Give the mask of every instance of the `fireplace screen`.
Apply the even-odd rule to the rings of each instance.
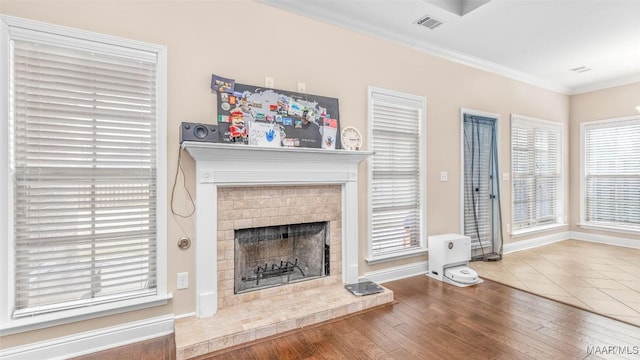
[[[329,234],[327,222],[315,222],[313,223],[295,224],[254,228],[235,230],[235,254],[234,258],[235,278],[235,285],[234,289],[236,294],[289,283],[309,280],[329,275]]]

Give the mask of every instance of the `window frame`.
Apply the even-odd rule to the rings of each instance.
[[[0,298],[0,335],[7,335],[113,314],[166,304],[171,295],[167,293],[167,242],[166,237],[167,201],[166,197],[167,185],[167,158],[166,153],[167,131],[167,47],[56,25],[0,14],[0,47],[8,50],[13,38],[19,39],[24,30],[33,33],[36,38],[43,41],[56,41],[51,37],[63,37],[69,39],[71,46],[77,41],[103,48],[118,49],[124,53],[127,48],[134,52],[139,51],[156,54],[156,127],[157,141],[156,162],[157,177],[156,181],[157,191],[156,220],[158,225],[156,236],[157,256],[156,281],[157,290],[156,295],[71,309],[66,309],[20,318],[12,318],[15,294],[13,288],[15,282],[13,253],[14,249],[13,231],[13,183],[9,170],[10,142],[9,119],[11,112],[11,96],[9,83],[11,59],[11,51],[3,51],[0,60],[0,111],[5,119],[0,127],[0,166],[3,174],[0,178],[0,228],[8,229],[1,234],[6,241],[0,241],[0,287],[2,294]]]
[[[511,234],[515,236],[553,229],[559,227],[566,226],[565,203],[566,163],[566,154],[565,127],[563,123],[515,114],[511,114],[510,148],[511,172]],[[553,224],[533,225],[518,229],[514,228],[514,205],[515,195],[514,197],[515,173],[513,163],[514,150],[513,131],[515,123],[519,121],[534,124],[536,128],[553,128],[559,130],[559,134],[558,155],[557,153],[559,164],[557,184],[556,215],[556,220]]]
[[[600,224],[586,221],[586,215],[587,211],[586,206],[586,197],[587,193],[586,184],[586,161],[587,157],[586,140],[586,131],[588,127],[610,128],[619,126],[619,124],[626,122],[636,123],[640,127],[640,115],[631,116],[580,122],[580,216],[578,224],[581,228],[614,232],[626,234],[631,234],[636,235],[640,234],[640,224],[637,226],[624,226],[618,223]]]
[[[418,146],[419,150],[419,168],[418,181],[420,185],[419,191],[420,195],[419,200],[419,233],[420,245],[412,249],[401,251],[395,251],[379,254],[375,254],[373,250],[373,237],[370,235],[373,228],[373,210],[371,205],[373,202],[373,172],[372,159],[368,159],[368,220],[369,238],[367,243],[368,251],[366,261],[371,264],[400,259],[426,253],[427,249],[427,228],[426,215],[427,211],[426,162],[426,97],[401,92],[372,86],[368,86],[368,112],[367,135],[369,147],[372,148],[373,140],[373,102],[375,94],[383,96],[399,98],[399,103],[403,101],[420,104],[416,109],[420,112],[419,127],[419,142]]]

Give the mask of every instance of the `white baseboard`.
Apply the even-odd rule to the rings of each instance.
[[[535,238],[526,240],[518,241],[511,243],[505,244],[503,247],[503,254],[507,254],[511,253],[530,249],[554,243],[560,241],[570,239],[570,231],[565,231]]]
[[[536,238],[505,244],[503,250],[504,254],[530,249],[569,239],[592,242],[615,246],[627,247],[629,248],[640,249],[640,240],[604,235],[571,231],[566,231]]]
[[[16,347],[0,350],[0,360],[22,360],[45,359],[66,359],[70,357],[83,355],[167,335],[174,332],[174,316],[171,314],[163,316],[82,333]]]
[[[604,235],[594,234],[590,233],[586,233],[571,231],[570,238],[572,239],[592,242],[610,245],[625,247],[636,249],[640,249],[640,240]]]
[[[365,278],[376,283],[382,283],[405,278],[418,275],[426,274],[428,270],[428,261],[422,261],[413,263],[381,270],[366,273],[361,278]]]
[[[185,318],[194,317],[196,316],[196,313],[194,312],[190,312],[192,313],[187,313],[176,315],[175,315],[174,319],[177,320]]]

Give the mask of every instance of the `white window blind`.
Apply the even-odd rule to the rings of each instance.
[[[511,138],[512,168],[512,203],[512,227],[514,231],[529,229],[546,225],[558,224],[562,222],[562,198],[561,194],[562,182],[562,162],[561,125],[529,118],[520,117],[513,115],[512,120]]]
[[[584,187],[583,221],[587,224],[640,230],[640,117],[585,123],[583,127],[584,145]]]
[[[140,51],[141,56],[127,47],[105,46],[105,52],[95,51],[103,46],[87,41],[88,46],[83,49],[81,40],[45,34],[40,41],[28,38],[11,40],[10,102],[10,171],[13,187],[13,250],[14,318],[153,295],[157,292],[157,234],[159,225],[156,221],[158,189],[156,83],[157,67],[156,54]]]
[[[424,118],[424,99],[396,93],[389,93],[382,91],[370,91],[371,149],[374,153],[371,163],[371,254],[373,258],[400,252],[406,252],[425,248],[422,234],[423,194],[423,154],[421,143],[422,129]]]

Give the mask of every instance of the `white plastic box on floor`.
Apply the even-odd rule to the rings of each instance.
[[[467,266],[471,258],[471,240],[468,236],[457,234],[443,234],[443,235],[428,236],[429,270],[427,275],[435,279],[458,286],[470,286],[482,282],[475,271]]]

